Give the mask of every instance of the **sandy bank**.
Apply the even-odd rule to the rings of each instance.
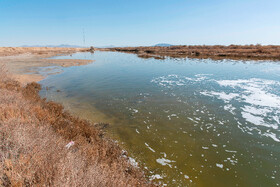
[[[63,54],[78,52],[82,52],[90,50],[86,48],[68,48],[50,47],[0,47],[0,56],[12,56],[21,54],[25,54],[27,53],[40,56],[45,55],[47,55],[46,56],[60,53]]]
[[[16,80],[23,84],[26,84],[34,81],[37,82],[45,78],[45,77],[38,72],[38,68],[44,67],[55,66],[67,67],[74,66],[84,65],[89,63],[93,60],[75,59],[46,59],[58,55],[64,55],[71,54],[77,52],[85,52],[89,50],[85,48],[59,48],[37,47],[0,47],[0,66],[5,64],[6,69],[11,73]]]
[[[152,58],[150,57],[159,58],[163,58],[167,56],[177,58],[186,58],[184,57],[193,58],[203,58],[222,59],[226,59],[249,60],[280,60],[280,46],[268,45],[269,46],[255,45],[237,45],[223,46],[219,45],[213,46],[189,46],[184,45],[184,46],[157,47],[127,47],[113,48],[109,48],[97,49],[104,51],[114,51],[130,53],[134,53],[143,58]]]

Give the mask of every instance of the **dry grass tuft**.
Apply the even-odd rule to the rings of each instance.
[[[139,169],[132,167],[127,158],[122,155],[122,150],[112,141],[105,138],[101,130],[97,129],[89,122],[72,116],[64,110],[62,106],[53,102],[49,102],[39,97],[38,93],[40,89],[40,85],[36,83],[32,83],[22,88],[19,83],[9,78],[8,74],[3,67],[1,67],[0,78],[0,186],[149,186],[143,174]],[[75,141],[74,145],[68,149],[64,146],[71,141]]]

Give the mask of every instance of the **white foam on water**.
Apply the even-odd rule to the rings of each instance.
[[[149,180],[150,178],[150,180],[159,179],[163,179],[163,177],[161,175],[157,174],[150,176]]]
[[[164,155],[165,158],[167,155],[165,152],[161,152],[159,153]]]
[[[236,102],[243,105],[240,109],[239,107],[242,116],[246,121],[257,126],[261,126],[267,128],[265,131],[263,128],[261,133],[261,129],[252,129],[257,131],[260,135],[272,138],[274,141],[278,141],[279,137],[273,132],[272,133],[270,129],[278,130],[280,123],[280,96],[272,93],[274,86],[280,86],[280,82],[272,80],[269,80],[252,78],[247,80],[243,79],[233,80],[221,80],[215,81],[222,87],[227,87],[231,88],[230,94],[223,91],[201,91],[200,94],[205,96],[214,97],[218,99],[223,100],[226,105],[224,106],[224,110],[231,112],[235,116],[237,108],[233,106],[230,102]],[[251,129],[246,127],[246,124],[243,124],[238,121],[238,128],[242,129],[243,133],[245,130],[248,134],[252,134]]]
[[[173,117],[180,118],[175,114],[172,114],[167,116],[170,121],[172,116]]]
[[[192,80],[196,81],[202,81],[208,79],[208,75],[213,75],[211,74],[197,74],[194,76],[198,78]]]
[[[173,166],[169,163],[175,162],[175,161],[164,158],[160,158],[156,159],[156,162],[164,166],[166,166],[166,165],[170,167],[171,169],[172,167]]]
[[[228,111],[234,115],[235,115],[235,114],[234,110],[237,109],[230,104],[228,104],[224,106],[224,110]]]
[[[189,81],[193,81],[194,79],[193,78],[185,77],[184,78]]]
[[[266,108],[258,108],[251,106],[245,105],[247,106],[242,107],[243,111],[256,115],[260,115],[267,116],[267,112],[268,113],[272,111]]]
[[[237,153],[237,151],[229,150],[225,150],[226,152],[233,153]]]
[[[207,96],[211,96],[211,97],[215,96],[227,103],[234,98],[238,96],[238,94],[232,93],[226,94],[225,92],[221,92],[209,91],[211,92],[203,91],[205,92],[200,92],[200,94]]]
[[[259,126],[262,126],[270,128],[277,129],[278,127],[278,125],[276,124],[271,124],[264,122],[263,117],[252,115],[251,113],[245,112],[241,112],[243,118],[247,120],[249,122]]]
[[[138,167],[138,162],[134,159],[130,157],[129,156],[129,161],[132,166],[137,167]]]
[[[280,141],[279,137],[278,139],[275,133],[269,132],[270,133],[267,132],[263,134],[264,136],[272,138],[274,141],[279,142],[280,142]]]
[[[220,164],[216,163],[216,166],[220,168],[223,168],[223,164]]]
[[[187,118],[195,123],[199,123],[193,119],[189,117],[187,117]]]
[[[189,179],[189,176],[188,175],[184,175],[185,178],[188,179]]]
[[[269,92],[271,86],[280,84],[278,81],[269,80],[252,78],[253,79],[244,80],[238,79],[240,80],[223,80],[217,81],[218,84],[222,86],[230,87],[235,88],[240,88],[244,91],[241,92],[241,97],[245,102],[249,104],[254,105],[265,107],[271,107],[280,108],[280,97],[274,94],[270,93]]]
[[[158,77],[151,80],[152,83],[155,83],[161,86],[169,88],[176,86],[185,86],[189,84],[191,82],[198,82],[206,80],[210,74],[196,74],[193,78],[185,76],[181,76],[174,74],[170,74],[170,75]]]
[[[280,115],[278,116],[274,116],[272,117],[279,125],[280,123]],[[279,114],[279,113],[278,112],[278,114]]]
[[[174,74],[155,78],[150,81],[166,88],[171,88],[179,86],[186,86],[198,83],[195,82],[203,82],[207,81],[212,83],[216,83],[222,88],[219,90],[203,90],[199,92],[202,95],[216,98],[222,100],[225,104],[223,107],[224,110],[229,112],[233,115],[241,114],[242,118],[248,122],[258,127],[258,129],[247,128],[249,124],[240,121],[238,116],[236,119],[238,128],[247,133],[253,135],[255,131],[262,136],[268,137],[277,142],[280,138],[278,133],[273,132],[269,129],[279,130],[280,120],[280,96],[273,92],[276,86],[280,86],[280,82],[278,81],[254,78],[248,79],[226,80],[216,80],[212,78],[210,79],[211,74],[197,74],[192,77],[182,76]],[[188,117],[188,119],[195,123],[199,123],[200,119]],[[171,120],[172,116],[170,114],[167,119]],[[215,119],[209,117],[210,121]],[[225,91],[224,88],[228,88]],[[238,105],[234,104],[238,103]]]
[[[156,151],[150,147],[146,142],[145,144],[149,150],[150,149],[153,153],[154,152]]]
[[[235,165],[238,163],[237,159],[234,159],[229,157],[229,159],[228,157],[225,161],[224,159],[224,162],[230,162],[230,164]]]
[[[186,81],[184,78],[185,77],[179,77],[178,75],[170,74],[172,75],[158,77],[150,81],[164,87],[170,88],[174,86],[181,86],[185,85]]]

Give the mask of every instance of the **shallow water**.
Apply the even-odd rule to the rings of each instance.
[[[108,134],[115,138],[147,172],[149,178],[170,186],[279,186],[280,182],[279,166],[280,152],[280,63],[265,61],[249,61],[184,59],[142,59],[133,54],[129,54],[110,52],[97,52],[93,54],[87,53],[78,53],[71,56],[60,56],[56,58],[92,59],[96,61],[84,66],[64,68],[62,73],[50,76],[46,79],[40,82],[44,88],[50,87],[41,91],[42,96],[61,103],[69,110],[78,115],[97,122],[109,122]]]

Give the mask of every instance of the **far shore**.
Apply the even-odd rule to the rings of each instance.
[[[280,46],[274,45],[269,45],[265,46],[259,45],[234,45],[224,46],[220,45],[208,46],[204,45],[196,46],[179,45],[181,46],[153,47],[126,47],[104,48],[97,48],[94,50],[105,51],[110,51],[130,53],[136,54],[142,58],[151,58],[162,59],[166,57],[181,58],[195,58],[202,59],[206,58],[217,59],[252,60],[280,60]],[[89,52],[94,48],[71,48],[49,47],[0,47],[0,66],[4,65],[7,70],[11,73],[14,79],[24,85],[31,82],[38,82],[46,77],[37,71],[38,68],[52,66],[65,67],[85,65],[92,62],[92,60],[78,59],[48,59],[51,57],[61,55],[67,55],[78,52]]]
[[[56,66],[67,67],[84,65],[92,62],[92,60],[78,59],[47,59],[54,56],[63,55],[67,55],[78,52],[87,52],[90,50],[87,48],[69,48],[47,47],[0,47],[0,66],[4,65],[10,74],[12,74],[13,78],[19,82],[24,85],[31,82],[37,82],[45,78],[44,76],[39,73],[36,69],[41,67]]]
[[[216,45],[211,46],[203,45],[179,45],[177,46],[168,46],[162,47],[158,46],[142,47],[124,47],[106,48],[98,49],[104,51],[113,51],[138,54],[137,55],[142,58],[157,58],[161,59],[166,57],[183,58],[196,58],[201,59],[210,58],[216,60],[224,59],[243,60],[280,60],[280,45],[269,45],[265,46],[259,45],[228,45],[230,46]]]

